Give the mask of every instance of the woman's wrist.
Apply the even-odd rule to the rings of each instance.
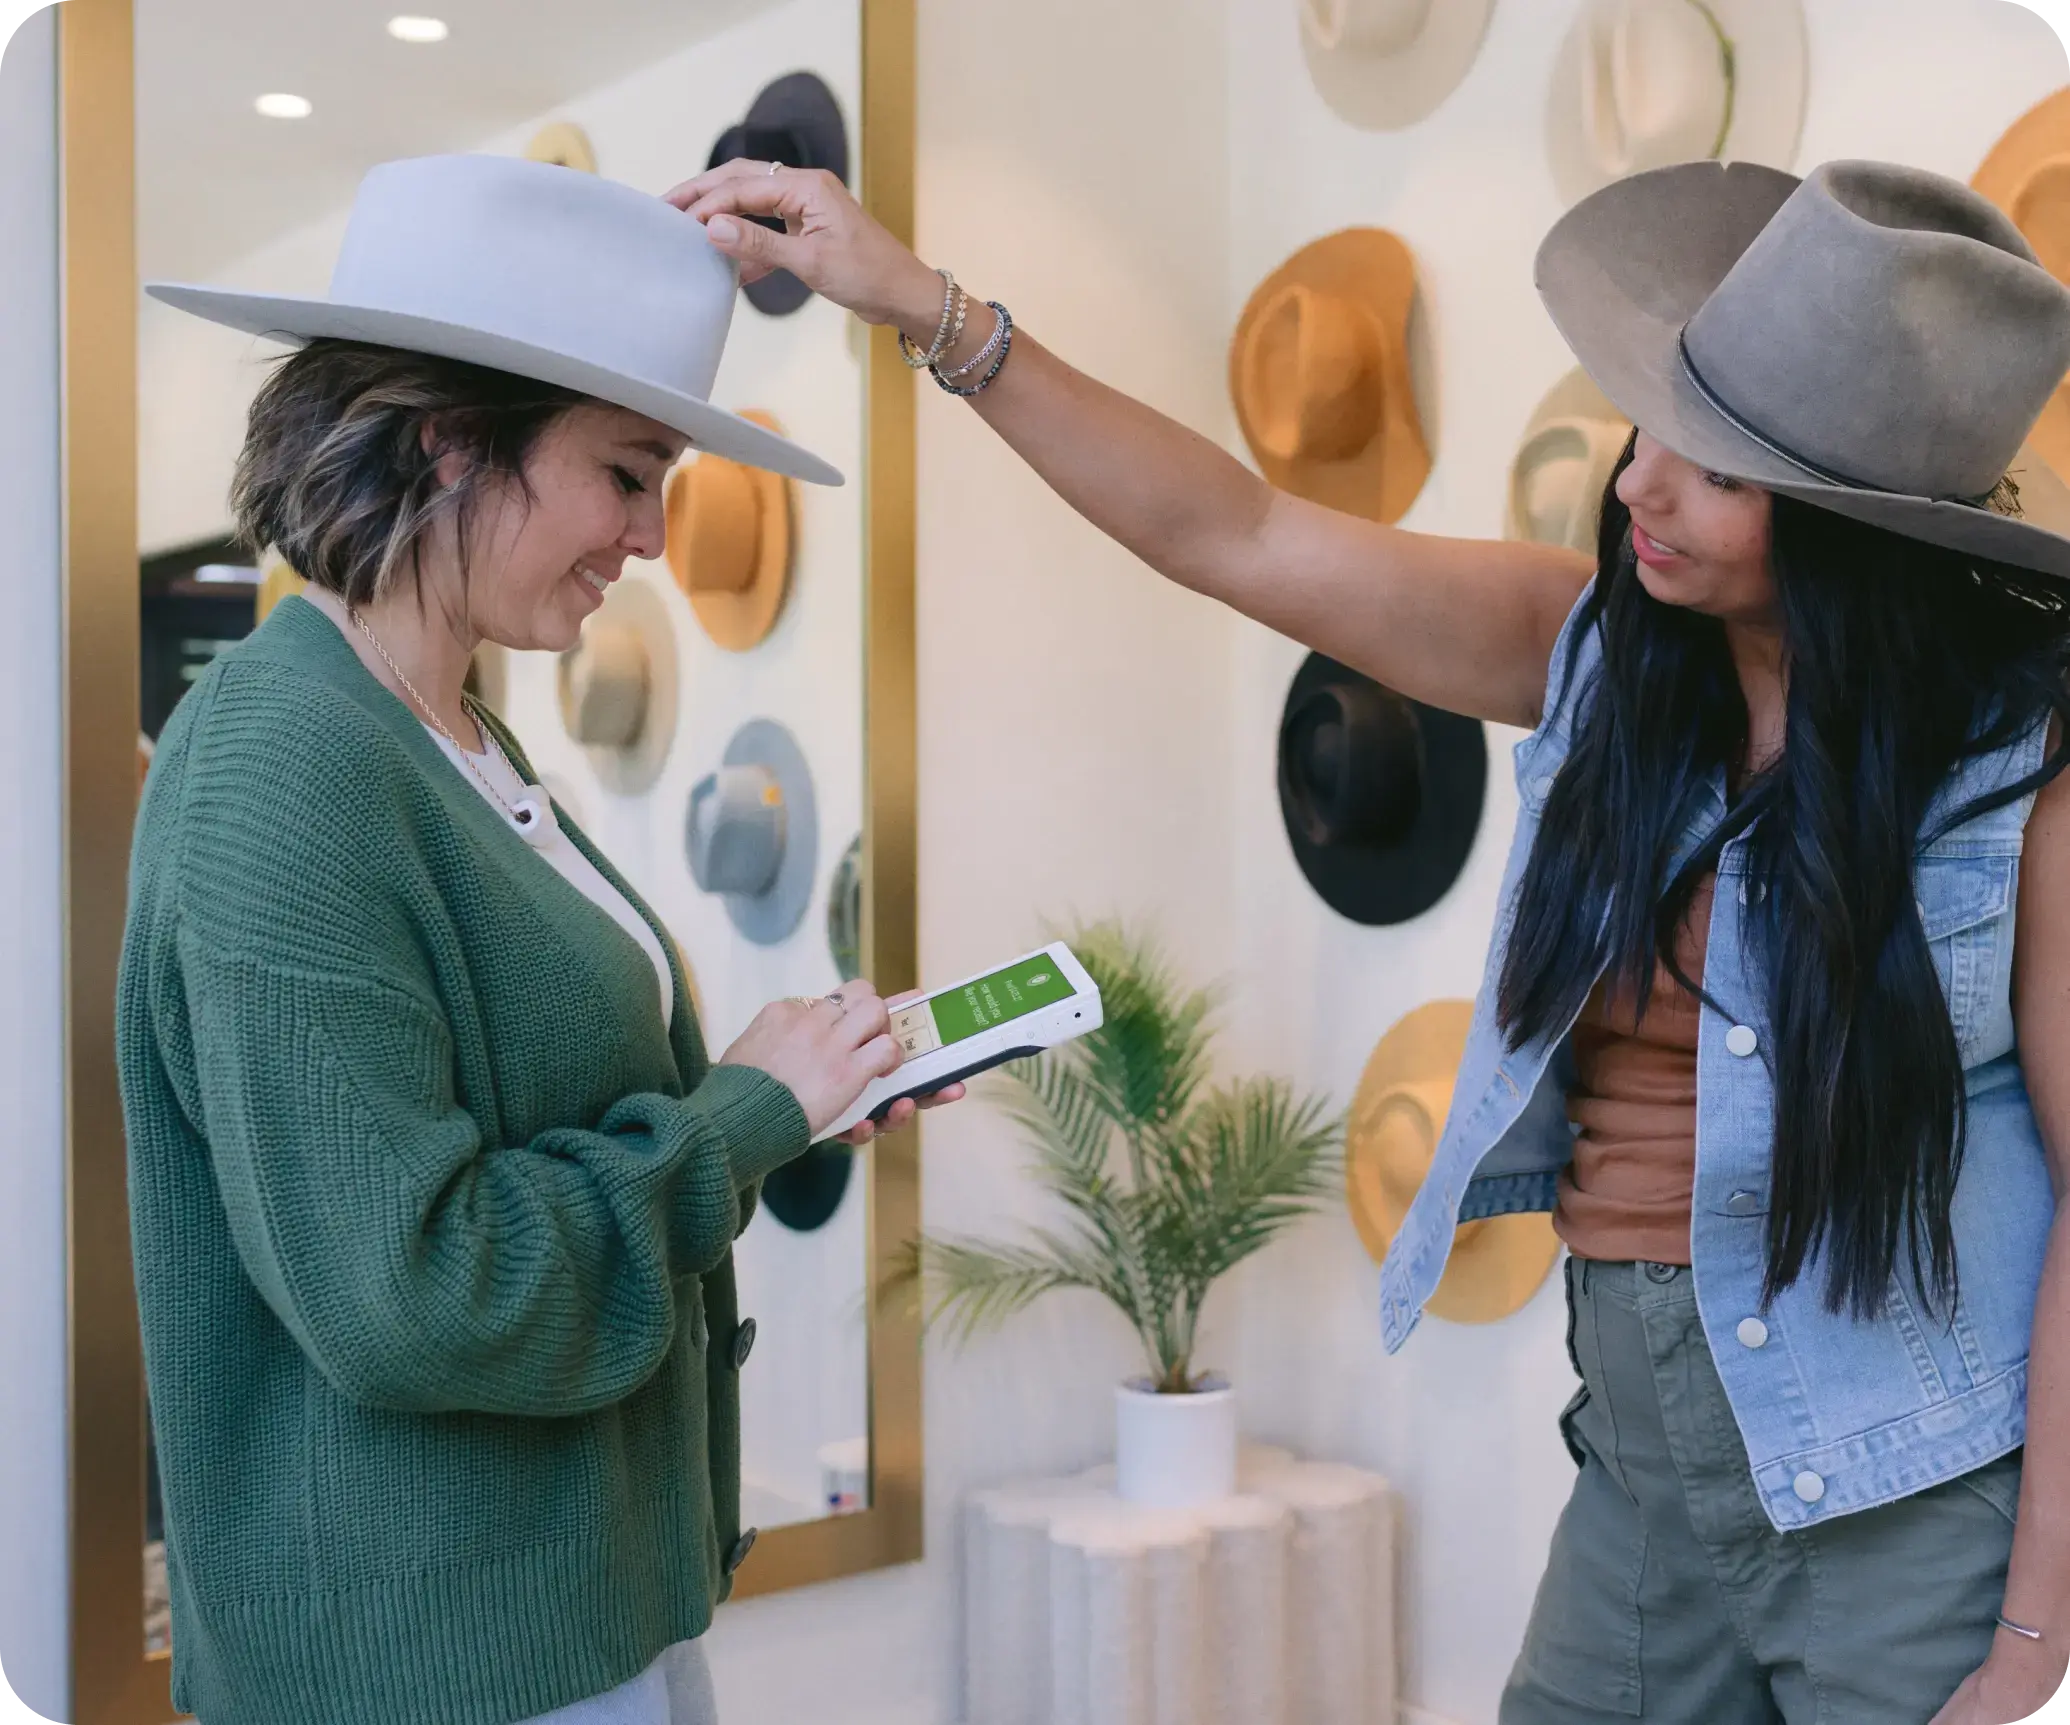
[[[890,301],[888,315],[884,320],[914,342],[922,352],[929,351],[942,327],[944,307],[949,293],[949,283],[941,273],[912,259],[912,267]]]

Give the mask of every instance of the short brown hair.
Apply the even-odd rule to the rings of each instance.
[[[239,536],[256,556],[272,546],[297,574],[357,606],[388,592],[406,567],[415,575],[424,538],[438,520],[450,516],[457,522],[463,562],[470,528],[489,487],[497,480],[513,481],[529,501],[523,465],[540,437],[563,413],[592,399],[576,391],[458,360],[357,342],[320,338],[281,359],[253,402],[229,497]],[[450,487],[439,483],[437,461],[455,451],[467,457],[466,473]],[[434,427],[429,450],[422,431]]]

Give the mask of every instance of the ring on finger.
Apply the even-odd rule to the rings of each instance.
[[[782,165],[780,162],[772,162],[769,164],[767,172],[771,176],[778,172]]]

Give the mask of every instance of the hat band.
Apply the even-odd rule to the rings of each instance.
[[[1708,406],[1733,428],[1775,456],[1820,482],[1844,489],[1881,495],[1893,495],[1887,487],[1862,481],[1811,461],[1768,435],[1731,407],[1703,375],[1694,361],[1687,344],[1686,325],[1677,337],[1680,362],[1685,376]],[[1951,496],[1936,499],[1981,508],[1988,506],[1990,491],[1978,496]]]

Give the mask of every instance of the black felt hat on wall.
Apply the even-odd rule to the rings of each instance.
[[[837,100],[825,82],[812,72],[797,72],[777,79],[758,93],[744,121],[728,128],[717,140],[707,164],[708,169],[739,158],[780,163],[787,167],[827,170],[846,183],[849,178],[849,147],[846,128]],[[795,312],[812,296],[808,287],[789,271],[776,271],[742,290],[755,309],[777,317]],[[749,217],[776,231],[784,231],[780,218]]]
[[[1456,881],[1473,847],[1484,803],[1488,756],[1482,723],[1417,703],[1320,654],[1311,654],[1293,680],[1283,712],[1278,745],[1278,786],[1283,819],[1298,866],[1319,895],[1339,913],[1364,925],[1405,922],[1434,906]]]

